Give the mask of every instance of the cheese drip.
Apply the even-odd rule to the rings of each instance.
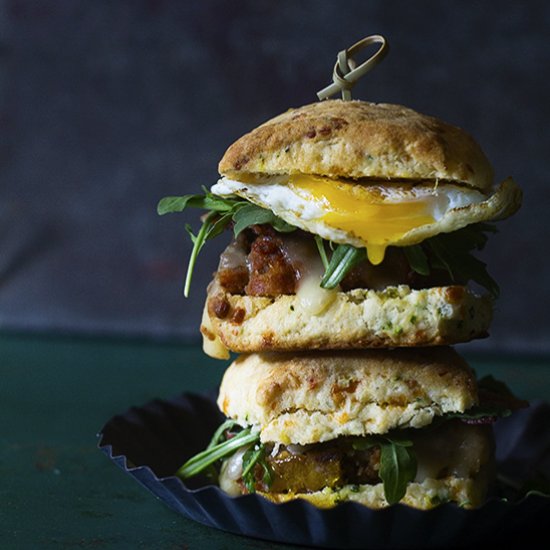
[[[369,260],[374,265],[380,264],[384,258],[386,248],[411,230],[435,221],[432,215],[431,200],[426,197],[398,202],[387,202],[379,187],[361,186],[317,176],[296,174],[290,177],[289,186],[299,195],[312,197],[321,204],[325,213],[321,219],[332,227],[351,233],[364,242]]]

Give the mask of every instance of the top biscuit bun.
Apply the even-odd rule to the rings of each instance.
[[[236,180],[251,175],[270,175],[300,173],[326,176],[332,178],[363,178],[413,180],[441,180],[466,185],[487,193],[493,185],[493,169],[479,146],[465,131],[433,117],[424,115],[403,106],[360,101],[326,100],[290,110],[266,122],[239,139],[229,147],[219,164],[219,173]]]
[[[457,352],[449,347],[408,349],[348,351],[335,351],[329,354],[313,351],[289,354],[281,353],[240,355],[226,370],[220,388],[217,404],[223,413],[243,425],[252,425],[260,427],[262,441],[307,444],[330,440],[343,436],[363,436],[367,434],[383,434],[393,429],[409,427],[419,428],[430,424],[435,416],[458,411],[462,412],[478,403],[478,392],[474,372]]]

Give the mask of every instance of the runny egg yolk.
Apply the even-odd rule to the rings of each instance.
[[[375,266],[383,261],[386,248],[412,229],[434,222],[431,210],[430,200],[426,198],[410,199],[390,203],[376,186],[359,186],[344,182],[316,176],[298,174],[290,176],[289,185],[298,195],[311,197],[321,204],[325,213],[321,218],[326,224],[354,235],[365,243],[368,259]]]

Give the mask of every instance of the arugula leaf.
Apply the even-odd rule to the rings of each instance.
[[[404,247],[403,250],[411,269],[417,273],[426,276],[430,274],[430,268],[428,258],[421,245],[411,245],[413,246]]]
[[[268,487],[272,484],[273,474],[265,458],[265,446],[261,443],[249,448],[244,454],[242,461],[243,470],[242,473],[242,479],[249,493],[255,493],[256,476],[255,472],[257,464],[262,468],[263,472],[262,482]]]
[[[390,505],[399,502],[405,495],[408,483],[414,480],[417,470],[417,463],[415,455],[412,449],[412,442],[408,440],[391,439],[386,438],[380,445],[381,453],[379,475],[383,483],[385,498]]]
[[[238,426],[240,430],[241,427],[236,421],[229,419],[221,424],[217,429],[212,437],[210,442],[207,447],[207,449],[210,449],[216,445],[223,442],[224,440],[223,438],[226,431],[229,431],[236,426]]]
[[[496,379],[491,375],[487,375],[477,381],[478,391],[480,398],[480,404],[472,407],[463,413],[448,413],[442,418],[455,417],[466,421],[473,420],[473,421],[485,418],[491,418],[495,419],[510,416],[514,410],[528,406],[528,402],[516,397],[506,384]]]
[[[453,281],[462,281],[466,282],[471,280],[488,290],[493,297],[497,298],[499,294],[499,287],[492,277],[488,274],[485,263],[472,255],[472,251],[483,249],[488,239],[487,233],[494,233],[498,230],[490,223],[476,223],[450,233],[443,233],[427,239],[420,244],[403,248],[411,269],[422,275],[429,275],[432,269],[441,269],[447,271]]]
[[[162,198],[157,205],[157,214],[162,215],[169,213],[181,212],[188,207],[200,208],[215,211],[220,213],[232,211],[236,203],[248,204],[243,200],[231,198],[223,198],[213,194],[203,187],[204,195],[192,194],[181,196],[170,196]]]
[[[233,222],[235,236],[251,225],[268,223],[280,232],[288,232],[293,231],[297,228],[289,224],[277,216],[271,211],[252,204],[245,200],[235,197],[222,198],[213,194],[203,187],[204,195],[197,194],[180,196],[170,196],[162,198],[157,205],[157,211],[159,215],[184,211],[187,207],[201,208],[209,211],[204,220],[196,236],[188,224],[184,227],[192,240],[193,246],[184,283],[184,296],[188,298],[193,273],[199,252],[207,241],[221,234],[228,225]]]
[[[440,424],[450,419],[458,419],[466,421],[474,421],[486,418],[504,418],[510,416],[514,410],[527,405],[527,403],[515,397],[506,384],[496,379],[491,375],[486,375],[478,380],[477,384],[481,403],[471,407],[463,412],[449,412],[435,419],[431,424],[435,426]]]
[[[273,472],[269,465],[265,459],[265,451],[258,463],[261,467],[263,471],[262,481],[268,488],[272,485],[273,481]]]
[[[211,449],[218,444],[225,441],[225,432],[231,431],[237,425],[240,431],[241,426],[237,424],[234,420],[228,419],[220,425],[213,435],[211,440],[206,449],[207,450]],[[205,467],[204,472],[206,476],[210,479],[212,483],[218,483],[218,472],[214,465],[210,464],[209,466]]]
[[[450,235],[460,233],[460,238],[465,247],[469,250],[475,249],[482,250],[485,246],[488,240],[486,233],[497,233],[498,229],[494,225],[489,223],[480,222],[478,223],[469,225],[457,231],[447,234]]]
[[[362,260],[366,258],[366,253],[364,249],[359,249],[349,245],[343,244],[339,244],[334,251],[330,260],[329,264],[321,281],[321,287],[325,289],[332,289],[336,287],[350,270]]]
[[[422,243],[428,254],[431,268],[447,270],[453,280],[465,281],[472,280],[488,290],[493,297],[497,298],[499,294],[499,288],[497,284],[487,272],[486,264],[472,255],[471,251],[475,249],[482,250],[488,238],[485,232],[495,232],[495,228],[489,224],[475,224],[451,233],[444,233],[430,238]]]
[[[157,209],[159,215],[182,211],[189,207],[200,208],[210,211],[196,236],[187,225],[187,231],[191,237],[193,246],[184,285],[184,296],[188,296],[193,272],[198,255],[206,241],[219,235],[230,223],[234,223],[234,233],[237,237],[241,232],[252,225],[270,224],[276,231],[283,232],[295,231],[295,227],[274,214],[271,210],[263,208],[238,197],[218,197],[203,187],[204,195],[197,194],[165,197],[158,202]],[[453,281],[467,281],[472,280],[488,290],[493,297],[497,298],[499,293],[498,285],[487,272],[485,263],[471,255],[471,250],[481,250],[487,242],[487,233],[496,232],[496,227],[487,223],[477,223],[451,233],[441,234],[425,240],[420,244],[402,248],[412,270],[423,276],[429,275],[432,269],[441,269],[447,271]],[[330,289],[337,287],[353,267],[366,258],[366,251],[362,248],[328,242],[332,254],[329,261],[326,253],[325,242],[320,236],[314,235],[325,270],[321,283],[321,288]]]
[[[270,210],[265,209],[251,203],[247,203],[241,207],[237,208],[233,214],[234,228],[234,234],[236,238],[243,230],[252,225],[270,224],[276,230],[280,232],[291,232],[297,229],[277,216]]]
[[[222,459],[234,454],[238,449],[248,446],[248,449],[244,452],[242,460],[242,479],[250,494],[255,492],[256,474],[256,465],[260,466],[263,471],[262,482],[268,487],[272,484],[273,473],[265,458],[266,452],[265,446],[260,442],[259,433],[252,433],[250,428],[242,429],[235,421],[228,419],[218,427],[206,449],[192,457],[177,470],[176,475],[182,479],[186,479],[204,471],[214,482],[217,477],[217,471],[214,464]],[[235,434],[231,434],[230,438],[224,439],[226,432],[232,431],[236,426],[240,431]]]
[[[208,239],[220,234],[223,229],[228,225],[231,220],[231,215],[226,214],[218,218],[217,212],[211,211],[206,217],[197,235],[194,235],[189,225],[184,226],[190,236],[193,243],[193,247],[189,261],[184,286],[184,296],[188,298],[193,273],[197,258],[200,251]]]
[[[465,420],[476,420],[489,417],[496,417],[503,418],[511,415],[512,411],[510,409],[501,407],[494,405],[493,406],[489,405],[484,406],[482,405],[476,405],[463,412],[449,412],[440,417],[439,416],[441,422],[455,418]],[[434,419],[433,425],[437,425]]]
[[[327,269],[329,265],[329,261],[327,257],[324,241],[319,235],[314,235],[314,238],[325,270],[327,270]]]
[[[377,446],[380,448],[380,465],[378,474],[383,484],[385,498],[389,504],[394,504],[400,501],[406,493],[408,483],[414,480],[417,470],[417,461],[414,453],[412,441],[393,436],[385,435],[383,436],[368,436],[356,439],[352,444],[354,449],[359,450],[365,450]]]
[[[467,281],[472,280],[488,290],[493,297],[498,298],[499,288],[497,284],[487,272],[486,264],[472,255],[472,250],[481,250],[485,245],[488,239],[486,233],[496,232],[496,227],[486,223],[478,223],[447,234],[440,234],[425,240],[421,244],[402,247],[404,253],[411,269],[422,276],[429,276],[433,268],[447,271],[453,281]],[[334,250],[327,267],[325,264],[325,273],[320,286],[328,289],[336,287],[355,265],[366,258],[365,249],[359,249],[352,246],[339,244],[334,247],[334,243],[328,242]],[[322,254],[325,249],[323,240],[321,247],[319,242],[320,237],[316,237],[317,245],[322,258]]]
[[[184,196],[168,196],[160,200],[157,206],[157,212],[159,215],[163,215],[167,213],[180,212],[189,206],[202,207],[204,198],[200,195],[186,195]]]
[[[216,444],[193,456],[177,470],[176,475],[183,479],[191,477],[201,472],[219,460],[225,457],[233,454],[240,448],[246,445],[255,443],[259,441],[259,433],[251,433],[250,428],[246,428],[230,439],[220,443]]]

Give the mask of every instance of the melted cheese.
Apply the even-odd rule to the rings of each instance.
[[[203,343],[203,350],[205,354],[213,358],[220,359],[229,359],[230,355],[229,351],[225,346],[219,337],[215,333],[207,310],[207,306],[205,305],[203,312],[201,323],[201,331]]]
[[[218,481],[221,489],[231,496],[238,496],[242,494],[242,489],[238,482],[242,474],[242,463],[244,454],[249,447],[245,446],[236,451],[233,455],[224,461],[221,468]]]
[[[316,176],[297,174],[291,176],[288,185],[298,195],[310,197],[321,204],[324,212],[322,219],[326,224],[349,233],[362,240],[365,244],[370,262],[375,265],[383,261],[386,247],[398,240],[410,230],[434,222],[432,201],[427,197],[390,202],[378,186],[367,187]]]
[[[319,315],[336,299],[337,293],[335,289],[331,290],[324,289],[320,285],[321,275],[314,272],[308,274],[300,280],[296,295],[300,305],[309,315]]]

